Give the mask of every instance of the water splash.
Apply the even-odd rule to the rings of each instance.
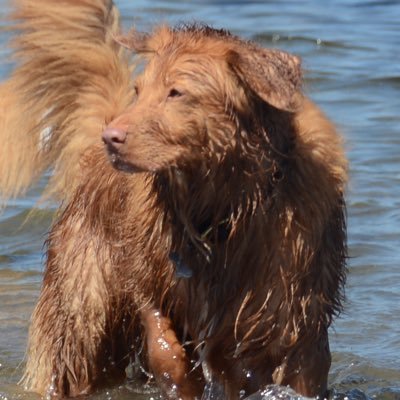
[[[211,381],[206,383],[203,394],[202,395],[201,400],[224,400],[226,399],[222,385],[215,381]]]
[[[56,397],[57,397],[56,387],[55,386],[56,376],[57,375],[53,374],[51,380],[51,382],[45,394],[44,399],[47,400],[51,400]]]
[[[247,397],[242,400],[311,400],[311,398],[302,396],[297,393],[293,390],[291,388],[277,385],[267,385],[264,389],[257,392]]]
[[[221,384],[214,379],[213,378],[211,370],[204,360],[201,365],[206,382],[206,384],[202,395],[201,400],[224,400],[225,398],[224,389]]]

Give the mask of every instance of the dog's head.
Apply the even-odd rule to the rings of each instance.
[[[298,58],[282,51],[261,48],[253,43],[243,41],[222,30],[217,30],[206,27],[191,26],[178,29],[162,27],[151,34],[132,32],[127,37],[117,37],[119,43],[144,57],[147,63],[143,73],[136,80],[136,100],[126,111],[111,122],[103,133],[103,138],[116,168],[134,171],[159,171],[172,166],[179,166],[191,162],[194,158],[220,157],[230,148],[238,145],[244,130],[251,131],[251,125],[263,125],[256,117],[261,113],[258,105],[286,111],[292,111],[294,97],[301,83],[300,62]],[[242,121],[247,121],[247,130]]]

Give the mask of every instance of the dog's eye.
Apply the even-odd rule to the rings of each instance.
[[[180,97],[184,94],[178,90],[174,88],[173,88],[169,91],[168,98],[173,98]]]
[[[137,97],[139,94],[139,90],[140,92],[139,87],[140,86],[136,85],[134,86],[134,90]]]

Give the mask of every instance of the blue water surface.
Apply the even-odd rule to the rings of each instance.
[[[348,212],[349,272],[345,313],[336,321],[330,334],[333,360],[330,379],[333,397],[356,399],[375,398],[385,400],[400,399],[400,142],[400,1],[318,0],[257,1],[221,0],[184,1],[172,0],[120,0],[116,2],[120,9],[125,30],[133,25],[142,30],[151,29],[155,24],[201,21],[256,41],[265,46],[281,48],[302,56],[305,73],[305,90],[337,124],[345,138],[351,177],[347,195]],[[27,214],[34,208],[43,185],[42,180],[23,198],[14,200],[0,215],[0,400],[19,398],[34,398],[16,384],[21,375],[30,313],[38,294],[43,269],[42,246],[54,210],[44,207],[24,224]],[[142,399],[157,398],[155,393],[138,393],[133,384],[94,394],[91,399]],[[5,44],[8,34],[4,29],[5,0],[0,0],[0,79],[6,78],[13,66]],[[279,388],[267,394],[265,398],[284,398]],[[261,392],[256,399],[264,398]]]

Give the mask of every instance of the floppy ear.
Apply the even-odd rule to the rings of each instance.
[[[247,43],[242,42],[236,46],[228,53],[228,62],[240,79],[246,84],[262,99],[274,107],[288,111],[292,109],[294,94],[300,89],[302,80],[301,63],[300,58],[285,52],[273,49],[266,49]]]

